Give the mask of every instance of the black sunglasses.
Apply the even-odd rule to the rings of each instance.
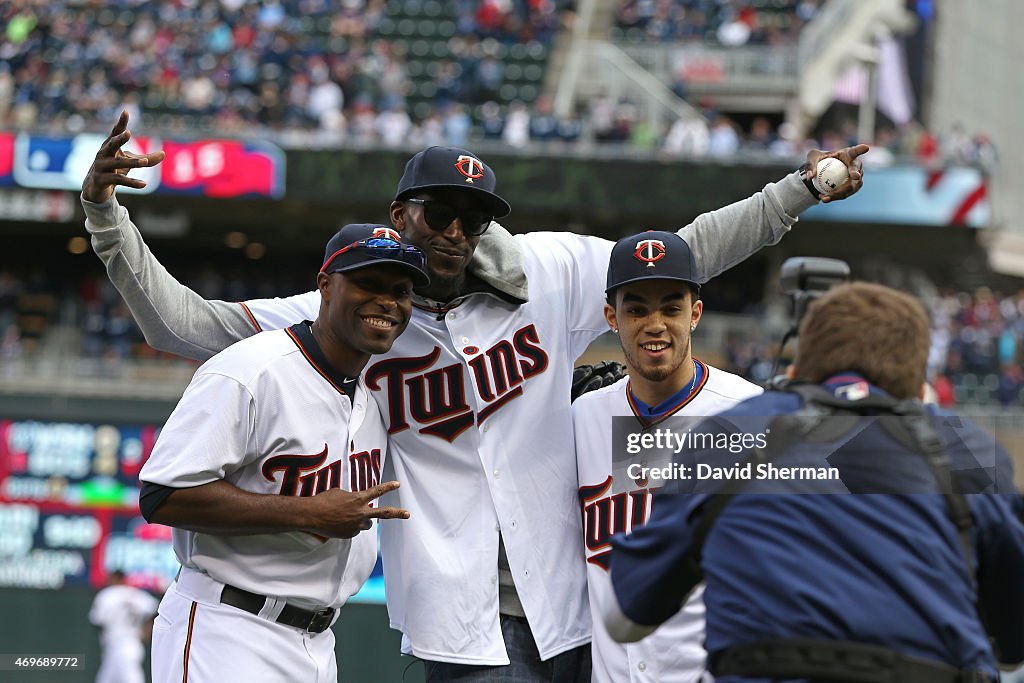
[[[480,236],[487,230],[493,218],[491,214],[482,211],[467,209],[461,210],[436,200],[416,198],[410,198],[405,201],[422,205],[425,221],[432,230],[443,231],[458,217],[461,223],[463,234],[468,237]]]
[[[422,270],[425,265],[425,257],[422,251],[414,246],[402,244],[392,239],[381,237],[375,237],[357,241],[338,250],[331,255],[320,270],[324,273],[338,255],[354,250],[358,250],[376,258],[396,260],[412,265]]]

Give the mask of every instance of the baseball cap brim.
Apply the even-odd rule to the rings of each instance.
[[[646,275],[633,278],[617,283],[605,290],[605,294],[610,294],[617,289],[623,286],[637,282],[652,280],[667,280],[685,283],[693,286],[699,291],[702,286],[698,283],[684,278],[662,275]]]
[[[451,189],[469,193],[473,196],[474,201],[496,219],[506,216],[512,211],[509,203],[497,195],[481,188],[472,187],[465,184],[443,183],[417,186],[408,188],[395,198],[399,201],[410,198],[419,193],[436,189]]]
[[[415,286],[424,286],[429,284],[430,280],[429,276],[426,272],[407,262],[396,259],[384,258],[375,258],[371,260],[366,260],[351,264],[338,267],[332,267],[326,270],[327,273],[343,273],[385,265],[392,265],[400,267],[403,270],[411,277]]]

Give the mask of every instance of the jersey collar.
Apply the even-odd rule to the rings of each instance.
[[[463,303],[473,294],[484,294],[492,296],[498,299],[517,306],[523,304],[526,300],[507,293],[483,280],[472,272],[467,272],[465,281],[461,289],[460,294],[448,302],[442,302],[418,295],[414,293],[412,299],[412,304],[414,308],[437,316],[438,320],[442,320],[445,314]]]
[[[636,398],[632,391],[630,384],[627,380],[626,391],[627,401],[633,414],[645,428],[655,425],[679,411],[695,398],[706,384],[708,379],[708,367],[702,362],[693,357],[696,375],[692,388],[689,383],[667,399],[656,406],[649,406]]]
[[[350,377],[340,372],[330,364],[312,334],[310,321],[305,321],[286,328],[286,332],[299,349],[307,361],[314,369],[319,374],[339,392],[349,397],[351,402],[355,402],[355,390],[358,383],[358,377]]]

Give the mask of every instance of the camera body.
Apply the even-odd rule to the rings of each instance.
[[[834,285],[848,281],[850,277],[850,267],[846,262],[838,259],[815,257],[792,257],[785,261],[780,270],[780,281],[784,292],[792,299],[792,325],[794,329],[799,327],[800,322],[810,302],[823,294]]]
[[[788,383],[786,377],[778,374],[786,342],[797,335],[800,323],[810,303],[835,285],[850,280],[850,266],[843,260],[819,257],[793,257],[786,260],[780,268],[780,282],[785,293],[791,299],[791,326],[782,339],[773,364],[772,377],[764,387],[769,390],[782,390]]]

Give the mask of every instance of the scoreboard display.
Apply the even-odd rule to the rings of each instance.
[[[140,515],[138,505],[138,473],[152,449],[158,427],[153,425],[122,425],[0,420],[0,587],[46,588],[58,589],[68,585],[104,586],[109,571],[122,570],[133,585],[161,592],[173,579],[178,567],[171,545],[171,529],[146,523]]]
[[[96,590],[105,585],[109,571],[124,571],[130,584],[160,593],[172,582],[179,568],[172,546],[170,527],[148,523],[140,516],[138,474],[153,448],[160,426],[79,423],[0,419],[0,588],[60,589],[66,586],[90,586]],[[373,575],[355,601],[383,603],[383,583],[379,559]]]

